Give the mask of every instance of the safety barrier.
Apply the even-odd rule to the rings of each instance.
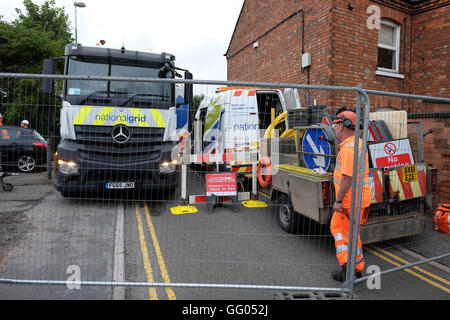
[[[368,282],[377,276],[449,258],[449,242],[434,231],[399,239],[391,236],[409,226],[412,215],[402,221],[402,214],[421,207],[424,211],[422,227],[427,225],[426,209],[445,201],[448,161],[445,155],[448,150],[443,144],[439,160],[431,154],[429,128],[434,128],[434,134],[445,135],[448,118],[441,114],[436,121],[413,113],[414,121],[398,118],[387,121],[392,114],[379,118],[373,112],[370,95],[417,100],[419,104],[435,106],[449,103],[450,99],[374,91],[358,87],[327,86],[281,83],[41,75],[0,73],[0,86],[7,94],[0,98],[4,124],[15,128],[25,118],[45,140],[46,150],[35,166],[39,172],[4,178],[15,186],[11,192],[1,192],[0,227],[0,299],[15,292],[19,297],[37,297],[37,291],[26,285],[59,286],[53,293],[45,291],[42,295],[78,298],[109,297],[112,288],[114,296],[136,298],[228,298],[227,293],[217,289],[253,290],[251,298],[266,299],[281,291],[308,291],[345,294],[354,299],[355,283]],[[302,96],[306,90],[313,98],[315,92],[344,93],[350,97],[346,106],[355,109],[357,117],[356,135],[362,135],[362,156],[369,150],[371,164],[412,153],[413,162],[388,170],[383,164],[370,170],[371,214],[376,220],[389,215],[390,219],[385,228],[389,242],[365,244],[364,236],[374,237],[374,222],[360,226],[363,180],[355,177],[364,175],[365,166],[364,157],[354,157],[349,236],[346,280],[343,285],[331,279],[330,272],[338,268],[334,243],[327,224],[319,223],[309,216],[299,218],[296,235],[292,235],[278,228],[274,215],[280,225],[286,223],[290,208],[317,203],[317,214],[329,219],[334,197],[331,176],[337,149],[330,124],[311,124],[290,132],[289,119],[278,114],[287,105],[286,88]],[[140,83],[156,85],[195,85],[195,96],[211,106],[196,104],[196,110],[188,110],[191,119],[199,109],[213,106],[217,87],[237,87],[226,106],[234,106],[243,120],[254,116],[245,107],[254,103],[268,108],[259,112],[261,123],[241,123],[231,127],[239,137],[256,128],[265,131],[274,120],[279,119],[280,138],[266,137],[269,141],[279,141],[279,149],[268,154],[273,157],[271,186],[279,178],[302,174],[311,181],[322,179],[319,184],[308,184],[290,194],[293,203],[285,202],[286,198],[261,186],[257,178],[260,153],[249,159],[248,151],[219,152],[222,141],[209,138],[208,143],[217,143],[217,154],[191,149],[206,146],[193,136],[193,141],[187,140],[180,157],[165,158],[156,166],[141,167],[146,160],[179,153],[180,133],[170,117],[178,111],[154,97],[146,97]],[[41,79],[53,79],[57,90],[63,90],[62,81],[73,81],[73,85],[110,83],[128,87],[128,93],[119,90],[111,97],[104,93],[72,95],[73,104],[40,93]],[[382,265],[379,255],[392,258],[384,249],[425,252],[424,258],[404,259],[398,266],[355,279],[358,234],[360,229],[366,266]],[[206,193],[206,175],[215,172],[249,176],[244,187],[237,184],[231,196]],[[67,148],[71,148],[70,136],[83,145],[81,162],[68,158],[67,150],[54,155],[63,137]],[[76,169],[82,172],[80,182],[103,181],[85,190],[66,192],[58,183],[75,181]],[[216,207],[213,214],[207,214],[218,201],[207,196],[230,200],[237,211]],[[241,201],[263,199],[267,206],[253,210],[241,205]],[[241,170],[216,170],[232,161],[247,161]],[[328,105],[325,116],[333,116],[338,105],[324,98],[318,105]],[[196,170],[194,164],[214,162],[213,171]],[[132,140],[114,142],[111,130],[117,127],[116,138],[125,133]],[[156,189],[148,193],[138,180],[153,181]],[[433,281],[440,284],[439,290],[448,289],[448,284],[435,274]],[[16,165],[18,160],[8,160],[2,151],[2,164]],[[167,149],[160,149],[160,138],[171,142]],[[95,159],[89,171],[79,164]],[[314,171],[308,165],[324,168],[325,174]],[[76,114],[66,111],[72,106],[80,106]],[[37,150],[43,149],[44,141],[35,141]],[[61,131],[60,124],[69,124],[68,129]],[[101,161],[108,164],[107,171],[99,165]],[[9,137],[21,130],[12,128]],[[9,285],[23,284],[11,291]],[[164,132],[172,125],[176,132]],[[388,229],[396,223],[402,223],[395,229]],[[388,131],[392,139],[384,141]],[[288,166],[301,167],[296,172]]]

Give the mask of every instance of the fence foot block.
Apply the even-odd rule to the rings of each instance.
[[[269,206],[264,201],[258,200],[250,200],[246,201],[242,201],[243,206],[249,208],[263,208]]]
[[[170,208],[172,214],[176,215],[185,214],[189,214],[198,212],[198,210],[195,206],[187,205],[183,206],[179,205],[180,206]]]
[[[324,292],[326,293],[320,292],[307,291],[303,292],[288,292],[278,293],[274,295],[274,300],[348,300],[350,296],[346,293],[332,292]]]

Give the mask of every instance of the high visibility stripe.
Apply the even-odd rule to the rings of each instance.
[[[371,200],[372,203],[381,202],[383,201],[382,193],[383,193],[382,175],[381,171],[376,170],[378,171],[371,171],[369,174],[369,180],[371,188],[372,202]]]
[[[254,90],[237,90],[239,91],[235,91],[233,94],[234,97],[245,96],[254,96],[256,95],[256,91]]]
[[[348,250],[348,246],[345,244],[341,245],[336,246],[336,253],[340,253],[344,252]]]
[[[232,167],[231,172],[251,172],[252,170],[252,166],[246,166],[242,167]]]
[[[399,199],[402,200],[410,199],[424,196],[426,193],[426,177],[425,170],[426,170],[424,165],[419,164],[417,167],[417,171],[418,177],[417,181],[403,183],[402,169],[389,171],[389,178],[390,182],[389,189],[392,196],[397,192],[399,193]]]
[[[131,111],[134,117],[138,117],[140,119],[144,116],[141,111],[140,109],[136,108],[130,108],[129,110]],[[149,127],[149,125],[147,121],[143,122],[139,121],[138,123],[140,127]]]
[[[103,107],[102,109],[96,118],[96,120],[91,124],[94,125],[102,125],[104,124],[106,120],[101,120],[102,116],[106,116],[110,114],[113,111],[114,107]]]
[[[420,164],[419,166],[418,164],[418,180],[421,191],[421,194],[424,195],[426,194],[426,167],[424,164]],[[419,168],[420,166],[420,170]]]
[[[161,128],[165,128],[166,126],[166,124],[163,117],[161,113],[158,109],[150,109],[150,111],[153,117],[156,122],[157,126]]]
[[[333,235],[335,242],[339,241],[344,240],[342,233],[335,233],[337,234]]]
[[[418,181],[413,181],[409,183],[413,194],[413,197],[421,197],[422,195],[419,183]]]
[[[73,122],[75,126],[76,125],[82,125],[86,119],[91,110],[92,110],[93,106],[85,106],[81,108],[80,109]]]
[[[403,183],[403,176],[402,171],[400,168],[397,172],[400,184],[403,190],[405,199],[409,199],[414,198],[414,196],[410,183]]]

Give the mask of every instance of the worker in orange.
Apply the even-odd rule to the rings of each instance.
[[[334,173],[334,182],[336,198],[333,208],[333,214],[330,229],[335,241],[336,253],[341,269],[337,271],[332,272],[332,278],[337,281],[344,282],[346,277],[348,250],[349,237],[350,214],[351,202],[354,151],[356,114],[342,107],[337,115],[337,119],[333,121],[333,127],[337,139],[341,142],[339,146],[339,152],[336,159],[336,165]],[[365,166],[361,206],[360,226],[367,220],[368,210],[371,200],[371,191],[369,183],[368,156],[366,152],[365,159]],[[356,278],[361,278],[364,265],[364,261],[362,247],[358,230],[358,241],[356,257]],[[359,154],[361,153],[362,141],[358,136],[359,142]],[[355,210],[356,208],[356,195],[355,197]],[[359,192],[357,189],[355,195]],[[358,162],[360,157],[358,155]],[[355,217],[357,216],[355,211]]]
[[[8,130],[4,129],[3,128],[0,132],[1,139],[5,140],[9,140],[10,139],[9,135]],[[3,117],[1,113],[0,114],[0,126],[3,126]]]

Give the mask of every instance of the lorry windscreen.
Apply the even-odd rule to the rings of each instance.
[[[170,107],[172,99],[172,87],[170,83],[118,81],[76,80],[68,80],[66,86],[66,100],[74,104],[95,104],[95,100],[101,100],[102,103],[108,103],[114,105],[128,106],[138,104],[142,106],[155,107],[161,108]],[[83,57],[72,56],[68,61],[67,75],[86,75],[104,77],[151,78],[158,78],[158,73],[162,65],[154,64],[150,64],[139,66],[122,63],[111,63],[102,59],[87,59]]]

